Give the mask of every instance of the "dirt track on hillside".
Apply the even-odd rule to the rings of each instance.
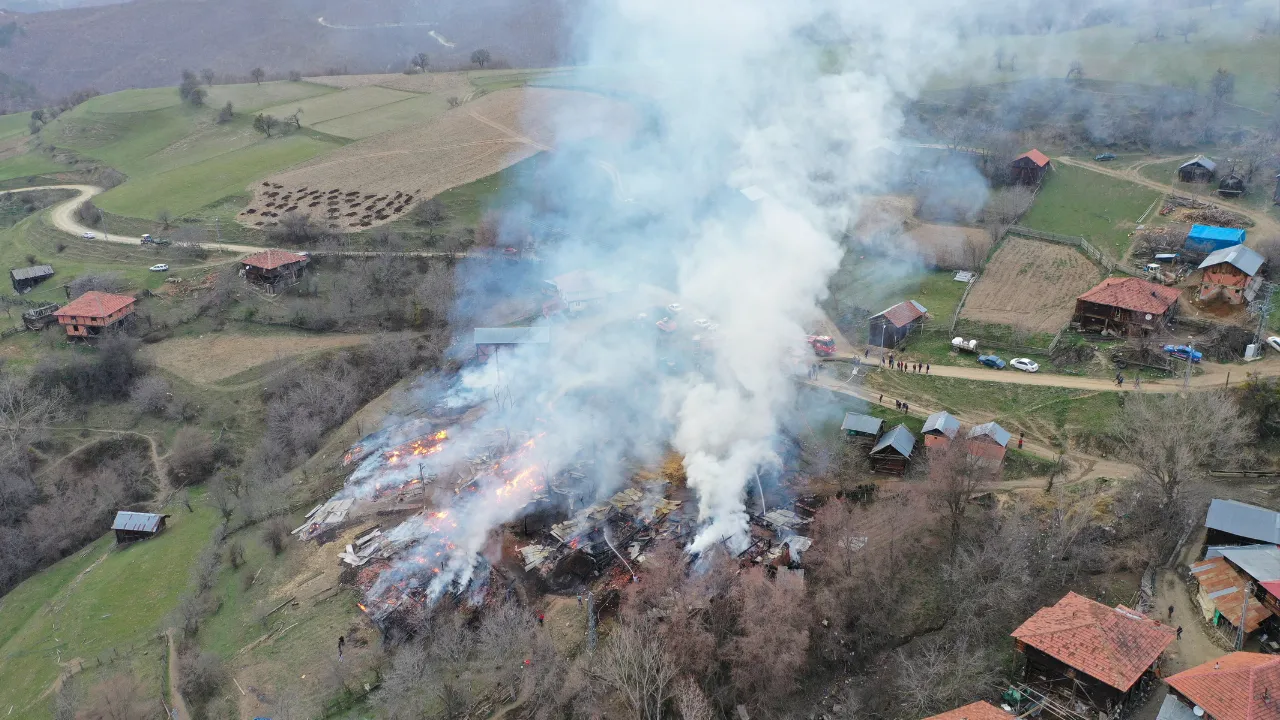
[[[374,336],[368,335],[248,335],[236,333],[220,333],[207,336],[178,338],[144,348],[141,354],[161,368],[191,382],[202,384],[213,383],[266,363],[319,350],[365,344]]]

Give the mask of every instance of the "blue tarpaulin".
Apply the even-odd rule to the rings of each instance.
[[[1242,229],[1227,228],[1214,226],[1198,225],[1193,226],[1186,239],[1185,247],[1196,251],[1211,252],[1231,246],[1244,244],[1246,239],[1246,231]]]

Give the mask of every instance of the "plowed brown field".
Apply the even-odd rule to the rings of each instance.
[[[1055,333],[1069,321],[1074,310],[1075,298],[1095,285],[1102,278],[1099,269],[1081,253],[1070,247],[1009,236],[998,250],[971,291],[961,313],[962,318],[985,323],[1006,325],[1032,332]]]

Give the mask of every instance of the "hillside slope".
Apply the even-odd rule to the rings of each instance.
[[[181,68],[211,68],[221,75],[244,76],[257,65],[276,76],[295,70],[319,75],[325,68],[346,67],[351,71],[398,70],[417,52],[426,52],[436,67],[466,65],[472,51],[483,46],[497,59],[519,67],[555,65],[566,4],[550,0],[500,4],[495,0],[445,0],[429,5],[413,0],[367,0],[358,4],[339,0],[297,0],[287,3],[262,3],[255,0],[135,0],[129,3],[28,14],[0,13],[0,24],[15,20],[23,30],[8,47],[0,48],[0,67],[15,78],[30,83],[47,99],[91,86],[105,93],[126,88],[175,84]]]

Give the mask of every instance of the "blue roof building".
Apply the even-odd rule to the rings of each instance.
[[[1246,240],[1246,233],[1245,229],[1238,229],[1194,224],[1185,241],[1185,247],[1190,250],[1209,253],[1237,245],[1243,245]]]

